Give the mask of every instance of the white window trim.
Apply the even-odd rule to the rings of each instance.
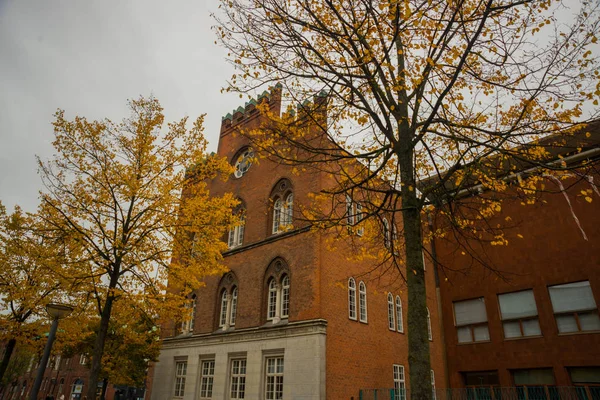
[[[358,307],[359,321],[362,323],[368,323],[368,318],[367,295],[366,284],[362,281],[360,281],[359,286]],[[364,316],[361,306],[361,302],[364,298]]]
[[[432,396],[432,400],[436,400],[437,395],[436,397],[435,380],[435,376],[434,371],[435,370],[431,369],[431,378]]]
[[[395,393],[394,400],[402,400],[406,399],[406,379],[405,375],[404,366],[397,364],[393,364],[393,375],[394,387]]]
[[[396,313],[397,325],[397,332],[402,333],[404,333],[403,318],[403,313],[401,297],[398,295],[396,297],[395,309]]]
[[[361,222],[363,218],[362,206],[359,202],[355,204],[356,212],[356,223],[358,226]],[[364,226],[362,225],[356,229],[356,234],[359,236],[363,236],[364,232]]]
[[[354,205],[351,196],[347,195],[346,196],[346,213],[345,211],[346,218],[346,222],[348,226],[353,226],[355,223],[355,218]]]
[[[212,399],[213,397],[212,395],[214,387],[214,382],[215,360],[213,359],[208,359],[200,361],[200,371],[199,394],[199,399],[206,400]],[[205,394],[203,397],[203,385],[205,382],[206,379],[206,387]],[[205,367],[206,363],[208,366],[208,371],[209,372],[205,373]],[[212,364],[212,375],[211,372],[211,362]]]
[[[383,231],[384,237],[384,244],[385,248],[389,249],[391,247],[390,234],[390,229],[388,220],[385,218],[383,218],[383,223],[384,233]]]
[[[267,291],[268,289],[267,296],[267,320],[273,321],[277,318],[278,310],[277,304],[278,292],[278,286],[275,278],[271,277],[269,281]]]
[[[387,296],[388,319],[388,328],[391,332],[396,330],[396,318],[395,316],[396,312],[393,295],[389,292]]]
[[[284,377],[285,369],[285,360],[283,355],[269,355],[264,358],[264,389],[263,393],[265,399],[268,399],[268,381],[269,377],[273,377],[276,382],[277,377],[281,377],[282,393],[281,393],[283,397],[283,386],[285,381]],[[275,372],[271,373],[269,372],[268,367],[269,360],[274,360],[275,364]],[[277,360],[282,360],[283,372],[277,372]],[[276,385],[274,382],[274,388],[273,395],[277,394],[276,393]],[[276,396],[271,398],[277,398]]]
[[[427,312],[427,321],[428,333],[428,337],[429,341],[433,341],[432,330],[430,312],[427,306],[426,308]]]
[[[287,319],[289,316],[290,304],[291,306],[290,299],[290,280],[289,275],[286,274],[282,276],[281,283],[281,308],[280,315],[282,319]],[[287,291],[287,312],[284,312],[285,308],[285,297]]]
[[[181,360],[176,360],[175,365],[175,375],[173,392],[175,398],[183,398],[185,391],[187,371],[187,361]],[[183,364],[183,372],[180,373],[179,366]]]
[[[246,377],[247,377],[247,358],[231,358],[229,365],[229,380],[227,398],[233,399],[237,399],[244,398],[247,393]],[[233,373],[233,367],[235,362],[240,362],[240,370],[243,362],[244,368],[244,374],[240,373],[236,374]],[[233,381],[234,378],[238,378],[237,389],[236,397],[231,397],[232,393]],[[237,397],[240,391],[239,390],[240,382],[243,377],[244,384],[244,397]]]
[[[355,279],[351,277],[348,281],[348,310],[349,319],[356,321],[358,314],[358,301],[356,284]],[[352,311],[354,311],[354,315],[352,315]]]
[[[229,299],[229,295],[225,289],[223,289],[220,298],[220,306],[219,323],[219,327],[223,328],[224,330],[228,328],[228,324],[229,314],[228,310],[230,302]]]
[[[229,230],[228,239],[228,248],[231,249],[241,246],[243,242],[245,227],[245,216],[242,215],[240,218],[239,224]]]
[[[238,294],[238,290],[237,286],[234,286],[232,290],[231,297],[231,304],[229,308],[229,326],[235,326],[235,324],[237,316],[237,308]]]

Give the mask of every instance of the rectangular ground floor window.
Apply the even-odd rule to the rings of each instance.
[[[269,400],[274,399],[283,399],[284,366],[284,359],[282,355],[277,357],[269,357],[265,359],[265,398]]]
[[[394,394],[394,400],[405,400],[406,397],[405,392],[405,381],[404,368],[402,365],[398,365],[394,364],[393,367]]]
[[[215,360],[203,360],[201,366],[201,371],[200,394],[200,399],[212,399],[212,395],[214,379]]]
[[[517,394],[519,399],[537,399],[541,400],[552,399],[559,399],[560,395],[558,389],[554,386],[555,382],[552,368],[541,368],[539,369],[528,369],[512,370],[511,372],[514,383],[517,389]]]
[[[230,380],[230,399],[245,399],[246,374],[246,359],[231,359]]]

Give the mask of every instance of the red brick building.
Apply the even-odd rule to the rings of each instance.
[[[469,398],[499,398],[502,393],[506,396],[518,393],[498,388],[519,386],[518,398],[561,398],[600,399],[600,319],[598,315],[600,300],[600,198],[598,173],[574,169],[570,179],[562,181],[549,177],[545,183],[548,190],[534,205],[524,205],[517,199],[502,203],[502,211],[490,221],[490,226],[504,224],[508,217],[515,228],[507,231],[508,246],[474,246],[484,255],[491,269],[482,267],[468,253],[464,255],[452,240],[435,240],[439,263],[445,266],[445,279],[441,280],[442,313],[447,356],[448,388],[471,388]],[[593,135],[573,147],[575,156],[563,158],[570,167],[599,158],[600,154],[600,130],[592,125]],[[590,386],[574,390],[561,388],[566,386]],[[579,153],[575,147],[583,147]]]
[[[292,168],[264,159],[252,160],[253,151],[245,137],[236,134],[237,127],[259,127],[263,117],[255,108],[254,101],[223,118],[217,154],[228,158],[236,168],[235,174],[226,182],[216,179],[210,183],[211,191],[217,195],[227,192],[234,193],[241,201],[240,211],[246,216],[244,225],[231,231],[227,237],[230,248],[224,255],[229,271],[225,276],[206,278],[206,285],[193,294],[193,319],[180,325],[164,342],[159,361],[154,367],[152,400],[183,399],[359,399],[359,388],[409,388],[406,315],[407,295],[398,277],[367,273],[374,268],[368,262],[349,261],[342,247],[332,251],[326,235],[309,231],[298,217],[301,209],[311,203],[310,195],[332,185],[332,176],[322,172],[293,173]],[[442,360],[443,346],[432,265],[426,269],[431,331],[432,382],[438,387],[445,387],[445,371]],[[280,113],[280,88],[276,87],[258,100],[267,101],[271,112]],[[360,202],[349,198],[347,206],[360,210]],[[362,240],[357,231],[356,242]]]
[[[89,379],[88,356],[78,354],[68,358],[57,355],[51,357],[46,366],[37,399],[46,399],[50,397],[56,400],[62,399],[67,400],[82,400],[85,396]],[[0,400],[23,400],[28,399],[38,371],[39,364],[36,363],[37,355],[31,357],[27,371],[11,384],[6,386],[0,394]],[[144,388],[137,388],[115,386],[108,382],[105,396],[105,400],[136,400],[145,397]],[[99,399],[102,388],[103,382],[101,381],[98,386],[97,394]],[[147,387],[151,387],[151,382],[147,381]]]

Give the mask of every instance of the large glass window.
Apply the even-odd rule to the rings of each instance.
[[[176,363],[175,374],[175,384],[174,397],[183,397],[184,395],[186,379],[187,367],[187,361],[180,361]]]
[[[200,399],[212,399],[212,394],[214,379],[215,360],[203,360],[201,366],[201,370],[200,393]]]
[[[283,210],[283,204],[281,199],[277,198],[274,202],[273,211],[273,224],[272,233],[276,233],[280,232],[281,228],[281,223]]]
[[[350,319],[355,320],[357,319],[356,298],[356,286],[354,278],[350,278],[348,282],[348,299],[349,317]]]
[[[265,379],[265,398],[269,400],[272,399],[283,399],[284,366],[284,357],[270,357],[266,358]]]
[[[455,325],[457,329],[458,343],[464,343],[490,341],[484,297],[475,299],[454,302]]]
[[[367,297],[366,286],[362,280],[359,284],[359,316],[360,322],[367,323]]]
[[[230,381],[230,399],[245,399],[246,368],[246,359],[235,359],[231,360]]]
[[[394,400],[405,400],[406,396],[405,389],[406,389],[405,382],[404,368],[402,365],[398,365],[394,364],[393,367],[394,392]]]
[[[585,331],[593,331],[600,330],[600,319],[595,301],[590,285],[589,281],[584,281],[572,283],[552,286],[548,287],[559,333],[567,333]]]
[[[537,336],[541,335],[541,330],[539,324],[537,307],[532,289],[522,291],[498,295],[499,304],[503,323],[504,337],[508,339],[531,336]]]

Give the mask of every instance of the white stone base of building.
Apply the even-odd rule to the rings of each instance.
[[[310,400],[325,399],[326,320],[312,320],[291,323],[281,322],[277,325],[200,335],[181,335],[177,337],[165,339],[158,361],[155,366],[152,394],[152,400],[201,400],[202,362],[214,360],[214,372],[211,399],[231,399],[232,369],[233,360],[246,360],[244,399],[266,399],[267,381],[266,363],[268,358],[283,357],[283,399],[296,400]],[[178,396],[176,396],[176,362],[186,362],[186,369],[183,395],[181,395],[181,378]]]

